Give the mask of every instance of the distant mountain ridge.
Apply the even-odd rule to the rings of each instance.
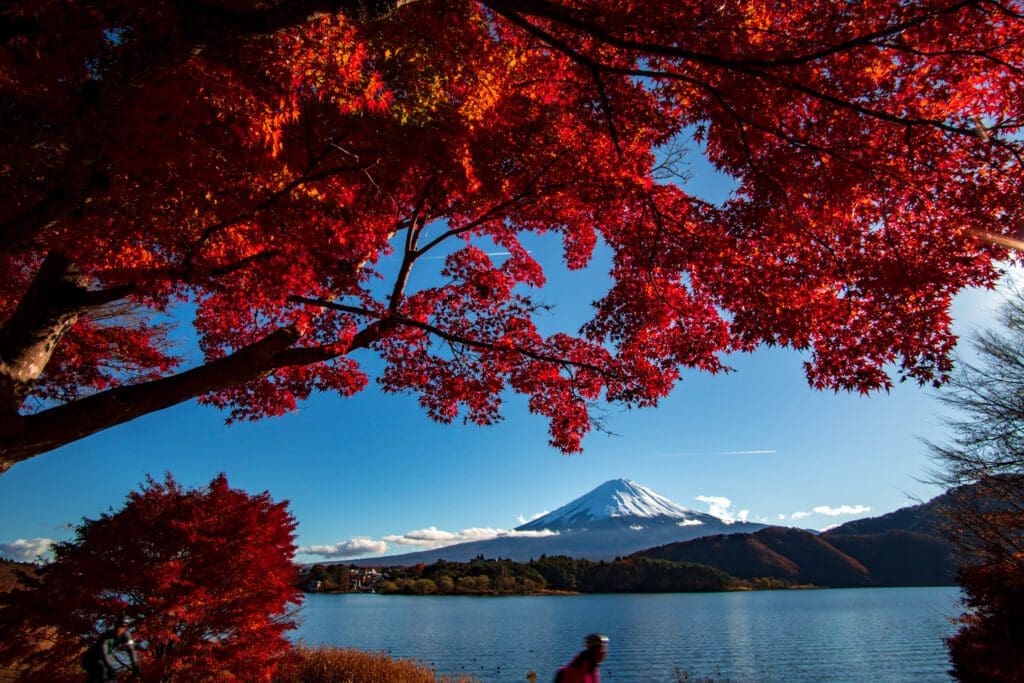
[[[794,583],[836,587],[867,586],[949,585],[953,583],[956,570],[952,547],[942,535],[943,509],[950,501],[948,492],[922,504],[898,510],[879,517],[852,521],[821,534],[785,527],[770,527],[756,532],[704,538],[669,544],[637,552],[634,556],[706,564],[736,577],[745,579],[768,578]]]
[[[638,552],[632,556],[703,564],[713,567],[738,578],[749,579],[765,578],[781,580],[792,583],[842,587],[865,585],[869,583],[869,570],[859,561],[834,547],[817,535],[800,529],[781,527],[769,527],[758,532],[701,538],[685,542],[670,544]]]
[[[683,507],[642,485],[628,479],[616,479],[604,483],[589,492],[543,516],[519,526],[512,533],[492,539],[465,543],[405,554],[354,560],[354,564],[362,566],[406,566],[422,562],[428,564],[441,560],[465,562],[479,556],[525,561],[545,555],[559,555],[592,560],[609,560],[657,545],[692,539],[700,536],[751,532],[763,528],[763,524],[734,522]],[[552,535],[536,536],[541,531],[552,531]]]

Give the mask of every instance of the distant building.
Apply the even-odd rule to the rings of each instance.
[[[378,570],[370,568],[353,568],[350,575],[351,583],[351,590],[354,592],[374,592],[383,579],[382,575]]]

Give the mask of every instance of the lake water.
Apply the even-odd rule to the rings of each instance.
[[[950,681],[944,638],[956,631],[949,619],[959,613],[959,591],[953,587],[769,591],[699,594],[643,594],[488,597],[451,596],[439,597],[361,595],[307,595],[296,637],[306,642],[388,652],[393,657],[417,659],[434,667],[438,673],[468,673],[483,681],[526,681],[527,672],[536,671],[540,682],[551,681],[555,670],[581,648],[584,635],[597,631],[610,636],[610,652],[602,668],[602,681],[674,681],[677,667],[695,676],[711,676],[739,683],[907,682]]]

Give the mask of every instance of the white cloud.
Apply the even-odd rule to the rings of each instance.
[[[695,519],[684,519],[676,524],[681,527],[698,526],[703,524],[703,522],[699,520]]]
[[[734,512],[732,509],[732,501],[726,497],[718,496],[698,496],[695,500],[707,504],[709,508],[708,512],[712,515],[718,517],[728,524],[739,522],[747,522],[750,511],[745,509]]]
[[[540,518],[548,514],[549,511],[545,511],[536,513],[528,517],[524,517],[523,515],[519,515],[517,519],[519,525],[522,525]]]
[[[533,531],[529,530],[520,531],[518,530],[510,530],[500,534],[498,536],[507,537],[512,537],[535,538],[545,537],[559,535],[559,532],[547,529]]]
[[[46,538],[35,538],[31,539],[17,539],[10,543],[0,543],[0,555],[8,559],[20,562],[34,562],[40,559],[48,559],[53,540]]]
[[[784,520],[786,519],[786,515],[784,514],[779,514],[778,517],[779,521]]]
[[[793,520],[797,520],[806,518],[811,516],[812,513],[804,511],[798,511],[793,513],[790,517]]]
[[[388,549],[390,543],[399,546],[411,546],[429,549],[438,548],[465,542],[487,540],[499,537],[539,538],[558,535],[557,531],[547,530],[527,531],[509,530],[497,528],[470,528],[454,532],[439,529],[433,526],[422,529],[409,531],[403,534],[394,534],[385,536],[378,540],[367,537],[355,537],[349,540],[327,545],[315,545],[299,548],[298,552],[302,554],[317,555],[328,558],[351,558],[367,555],[383,555]]]
[[[838,507],[819,506],[812,509],[816,513],[829,516],[852,515],[861,514],[870,512],[871,507],[857,504],[853,506],[847,505],[842,505]]]
[[[546,529],[534,531],[518,531],[514,529],[494,529],[494,537],[543,537],[553,535],[557,535],[557,532]]]
[[[316,545],[299,548],[298,553],[317,555],[324,557],[343,558],[351,558],[369,554],[381,555],[387,550],[387,544],[383,541],[376,541],[367,537],[355,537],[332,545]]]
[[[402,545],[421,546],[430,548],[441,547],[457,543],[490,539],[497,537],[500,530],[491,528],[471,528],[456,532],[441,530],[433,526],[424,529],[409,531],[402,535],[395,534],[382,537],[386,541]]]
[[[629,529],[636,531],[640,531],[644,529],[644,525],[635,524],[634,525],[630,525]]]
[[[423,529],[410,531],[404,534],[384,536],[382,540],[399,545],[414,546],[429,548],[438,548],[465,542],[488,540],[499,537],[524,537],[533,538],[557,535],[558,532],[549,530],[529,531],[520,531],[495,528],[470,528],[455,532],[441,530],[432,526]]]
[[[708,505],[710,514],[717,516],[721,516],[732,504],[731,500],[727,498],[719,496],[697,496],[696,500]]]

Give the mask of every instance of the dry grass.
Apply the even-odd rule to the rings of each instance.
[[[392,659],[383,653],[367,652],[330,647],[308,647],[299,645],[295,647],[288,659],[273,676],[272,683],[479,683],[477,679],[464,675],[458,677],[438,676],[427,666],[411,660]],[[0,683],[52,683],[80,681],[84,673],[76,668],[58,671],[51,667],[42,672],[15,662],[2,662],[0,666]],[[146,672],[143,664],[143,681]]]
[[[409,660],[393,659],[384,654],[321,646],[314,647],[296,646],[293,664],[274,676],[273,683],[476,683],[476,679],[463,675],[457,678],[445,676],[437,677],[428,666]]]

